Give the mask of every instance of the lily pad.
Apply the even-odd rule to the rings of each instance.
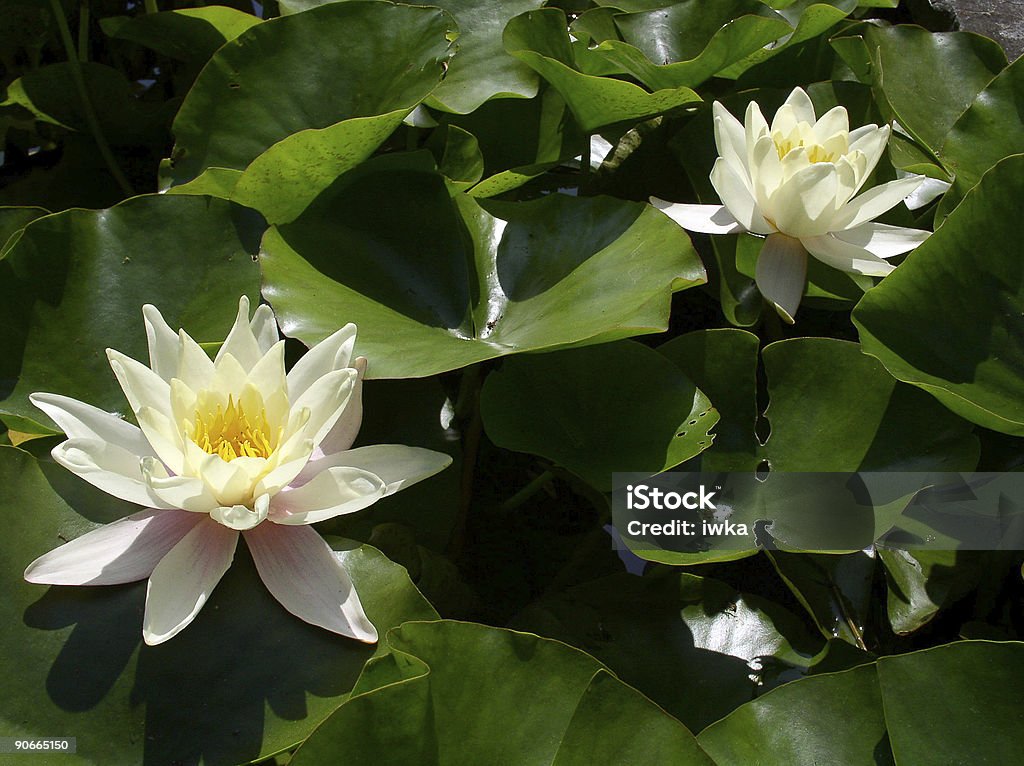
[[[525,203],[478,201],[460,194],[453,199],[440,175],[405,169],[372,170],[379,164],[369,163],[339,179],[292,223],[271,227],[262,243],[263,294],[275,309],[284,332],[311,345],[335,331],[340,317],[361,327],[355,351],[372,359],[368,377],[421,377],[507,354],[597,342],[666,329],[671,292],[705,281],[703,269],[682,230],[650,206],[606,198],[576,198],[557,194]]]
[[[165,55],[184,61],[202,64],[212,56],[214,52],[226,42],[232,40],[251,27],[259,24],[261,20],[249,13],[225,6],[210,6],[152,13],[131,17],[108,17],[100,20],[101,27],[106,34],[114,38],[133,41]]]
[[[1024,270],[1021,265],[1017,219],[1024,188],[1024,155],[1015,155],[999,162],[964,199],[931,238],[909,255],[896,271],[863,298],[852,314],[866,352],[878,358],[895,377],[928,391],[952,411],[989,429],[1024,436],[1024,338],[1020,331],[1024,307]]]
[[[109,367],[104,350],[110,346],[138,359],[148,358],[141,308],[146,302],[157,305],[174,328],[183,327],[199,341],[222,339],[231,325],[240,294],[257,300],[258,269],[253,260],[264,223],[251,212],[220,200],[198,197],[137,196],[107,211],[70,210],[32,221],[0,262],[1,303],[12,318],[0,342],[3,383],[0,418],[18,431],[40,433],[54,430],[49,420],[27,400],[30,392],[47,391],[74,397],[109,411],[124,412],[128,405]]]
[[[712,766],[687,728],[620,681],[591,656],[564,644],[528,634],[468,623],[442,621],[407,623],[386,636],[391,654],[376,660],[359,681],[359,693],[327,719],[291,758],[293,766],[316,766],[336,762],[338,752],[358,762],[439,766],[447,764],[532,763],[571,766],[596,763],[644,766],[669,762],[683,766]]]
[[[262,758],[297,744],[348,695],[364,663],[374,654],[374,648],[307,625],[284,610],[264,588],[244,547],[194,623],[172,641],[153,648],[142,644],[141,624],[146,588],[145,582],[121,586],[45,588],[22,581],[22,570],[35,556],[135,509],[88,486],[63,469],[10,447],[0,447],[0,478],[5,488],[5,528],[0,559],[6,596],[2,605],[5,628],[0,643],[8,664],[7,699],[0,719],[5,731],[20,737],[49,737],[58,732],[77,737],[78,754],[70,763],[160,765],[174,762],[239,763]],[[409,619],[433,619],[433,611],[412,585],[403,570],[366,545],[346,553],[345,561],[368,615],[382,631]]]

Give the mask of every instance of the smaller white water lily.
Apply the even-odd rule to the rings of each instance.
[[[839,105],[816,120],[813,104],[805,91],[797,87],[775,114],[770,127],[755,101],[749,104],[743,125],[719,102],[713,104],[715,139],[719,154],[711,173],[711,181],[723,204],[718,206],[673,203],[651,197],[651,202],[687,230],[713,234],[748,232],[766,237],[756,265],[755,280],[763,296],[773,303],[785,320],[792,322],[804,292],[808,253],[833,268],[857,274],[883,277],[895,268],[885,260],[913,249],[927,238],[931,232],[876,223],[872,220],[912,194],[925,178],[921,176],[902,178],[874,187],[858,195],[882,155],[890,134],[889,126],[866,125],[850,132],[847,110]]]
[[[28,582],[56,585],[103,585],[148,580],[142,637],[150,646],[168,640],[192,622],[231,563],[240,534],[244,537],[260,576],[270,592],[288,611],[309,623],[366,642],[377,641],[377,631],[365,613],[342,562],[310,524],[357,511],[448,466],[452,459],[444,453],[399,445],[376,445],[350,449],[362,421],[361,386],[367,360],[352,357],[357,327],[349,323],[311,349],[287,372],[274,316],[268,306],[259,306],[250,322],[248,298],[242,296],[234,324],[214,360],[183,330],[175,333],[151,304],[143,308],[150,355],[150,367],[109,348],[106,354],[140,427],[85,403],[57,394],[37,393],[30,397],[69,437],[51,451],[54,460],[84,480],[115,497],[146,509],[90,532],[34,560],[24,572]]]

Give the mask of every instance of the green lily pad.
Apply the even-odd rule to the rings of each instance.
[[[445,11],[379,2],[340,2],[256,25],[219,49],[201,73],[182,104],[173,126],[176,142],[172,158],[172,173],[175,184],[193,180],[209,167],[242,170],[273,145],[300,131],[321,130],[354,118],[367,118],[416,107],[437,85],[451,50],[454,23]],[[324,151],[338,150],[329,140]],[[333,131],[324,135],[334,139]]]
[[[596,763],[644,766],[669,762],[683,766],[711,766],[688,729],[620,681],[591,656],[564,644],[527,634],[469,623],[442,622],[408,622],[385,637],[391,654],[374,661],[357,684],[359,694],[336,710],[297,751],[290,762],[295,766],[316,766],[335,762],[339,754],[358,762],[436,766],[452,764],[531,763],[571,766]]]
[[[524,356],[507,360],[500,371],[490,374],[482,391],[481,412],[486,432],[494,443],[507,449],[541,455],[557,462],[603,492],[612,489],[612,472],[660,473],[698,454],[712,444],[709,432],[719,418],[703,393],[671,363],[660,354],[638,343],[626,341],[544,355]]]
[[[589,133],[600,127],[622,122],[642,120],[683,105],[699,102],[701,98],[688,87],[663,88],[651,93],[636,85],[617,79],[586,74],[579,70],[568,34],[568,23],[563,11],[553,8],[546,8],[516,16],[505,26],[504,43],[507,51],[533,68],[561,94],[582,130]]]
[[[1015,155],[999,162],[964,199],[929,240],[912,252],[896,271],[863,298],[852,314],[866,352],[878,358],[895,377],[926,390],[951,410],[976,423],[1004,433],[1024,436],[1024,339],[1019,332],[1024,311],[1024,274],[1019,256],[1019,201],[1024,193],[1024,155]]]
[[[608,340],[666,329],[671,292],[704,281],[703,269],[682,230],[650,206],[606,198],[575,198],[557,194],[525,203],[478,201],[460,194],[453,199],[441,176],[374,162],[341,177],[292,223],[269,228],[262,245],[263,294],[275,309],[284,332],[311,345],[337,328],[339,319],[356,322],[360,329],[355,351],[371,359],[368,377],[421,377],[512,353]]]
[[[194,623],[168,643],[153,648],[141,644],[141,625],[146,583],[98,587],[44,587],[22,582],[22,570],[35,557],[97,526],[131,512],[135,508],[97,491],[53,463],[40,463],[23,451],[0,446],[0,478],[5,488],[5,528],[0,559],[6,595],[2,605],[5,628],[0,643],[8,664],[7,699],[0,719],[6,733],[20,737],[76,736],[78,754],[65,762],[89,764],[165,764],[175,762],[235,763],[253,761],[296,745],[348,695],[364,663],[374,654],[374,648],[310,626],[286,612],[264,588],[244,547]],[[433,619],[433,611],[410,583],[405,571],[368,546],[350,552],[346,563],[369,616],[383,630],[409,619]]]
[[[42,207],[24,206],[0,206],[0,259],[14,243],[13,238],[20,233],[28,223],[49,213]]]
[[[114,38],[133,41],[165,55],[187,62],[204,63],[226,42],[234,39],[251,27],[261,23],[260,19],[249,13],[225,6],[210,6],[152,13],[131,17],[109,17],[100,19],[100,26],[107,35]]]
[[[27,400],[30,392],[45,391],[68,395],[109,411],[125,412],[127,404],[103,353],[108,346],[141,360],[148,358],[141,308],[147,302],[158,306],[172,327],[184,327],[199,341],[223,341],[236,312],[240,294],[257,300],[258,269],[253,259],[264,224],[251,212],[220,200],[198,197],[137,196],[107,211],[70,210],[32,221],[0,262],[0,304],[11,319],[0,341],[3,384],[0,417],[15,430],[38,433],[53,431],[52,423]]]

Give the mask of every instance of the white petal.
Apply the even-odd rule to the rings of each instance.
[[[178,339],[177,334],[168,325],[157,308],[149,303],[142,307],[148,343],[151,369],[162,378],[167,381],[177,375],[177,365]]]
[[[932,233],[927,231],[869,222],[848,230],[834,233],[835,238],[864,249],[881,258],[889,258],[912,250],[925,241]]]
[[[142,459],[141,466],[143,478],[151,493],[168,506],[196,513],[208,513],[219,505],[202,480],[198,478],[178,475],[169,475],[161,462],[151,457]]]
[[[852,228],[869,221],[887,211],[913,192],[921,183],[922,175],[908,178],[895,180],[872,188],[854,198],[838,211],[833,221],[832,231]]]
[[[744,142],[747,152],[747,167],[751,169],[751,176],[753,176],[752,152],[758,141],[766,137],[770,139],[770,129],[756,101],[751,101],[748,105],[745,115],[744,124]]]
[[[348,450],[354,442],[361,427],[363,412],[362,392],[364,375],[367,368],[367,361],[365,357],[359,357],[353,363],[353,367],[357,372],[358,376],[354,386],[350,400],[335,424],[319,443],[320,450],[325,454],[329,454]]]
[[[149,577],[160,560],[204,517],[180,511],[147,509],[89,532],[36,559],[26,568],[24,576],[28,582],[55,585],[106,585],[133,582]]]
[[[47,393],[34,393],[29,396],[31,402],[49,416],[69,438],[93,439],[107,442],[140,456],[153,455],[153,450],[140,429],[116,416],[93,406],[65,396]]]
[[[775,144],[770,136],[763,136],[755,142],[750,151],[750,171],[754,196],[762,213],[770,215],[767,208],[772,196],[783,182],[783,167]]]
[[[150,407],[166,415],[170,416],[170,391],[169,384],[149,368],[135,360],[113,349],[107,349],[107,354],[110,365],[132,409],[136,414],[144,407]]]
[[[716,160],[710,176],[712,184],[729,212],[744,229],[761,234],[771,233],[772,230],[764,220],[748,186],[734,171],[724,159],[720,158]]]
[[[206,517],[198,516],[199,522],[164,556],[149,578],[143,627],[143,636],[146,644],[154,645],[170,639],[193,621],[230,565],[236,549],[238,532],[221,525]]]
[[[367,617],[349,577],[340,560],[316,531],[309,526],[283,527],[270,523],[264,523],[244,533],[258,572],[271,594],[292,614],[309,623],[342,635],[370,643],[377,641],[377,631]]]
[[[239,362],[246,372],[253,367],[263,354],[250,324],[249,315],[249,302],[247,296],[242,295],[240,299],[238,312],[234,323],[227,337],[218,352],[215,361],[219,362],[223,356],[230,354]]]
[[[202,347],[183,330],[180,330],[178,340],[178,370],[177,377],[193,391],[201,391],[209,386],[214,375],[214,365],[213,361]]]
[[[262,353],[270,350],[279,339],[279,335],[276,320],[270,307],[262,303],[256,310],[250,323],[250,328]]]
[[[303,432],[313,443],[314,447],[318,445],[335,424],[350,401],[358,376],[357,370],[349,367],[326,374],[315,381],[303,394],[293,401],[292,414],[308,409],[309,413],[308,420],[303,427]]]
[[[284,361],[285,341],[279,341],[271,347],[249,371],[247,380],[258,390],[265,403],[280,398],[284,404],[288,401]]]
[[[56,462],[95,487],[115,497],[138,505],[168,508],[175,506],[163,502],[151,492],[145,482],[141,469],[139,456],[113,444],[99,440],[78,438],[68,440],[54,447],[50,454]]]
[[[169,417],[163,413],[151,407],[144,407],[135,414],[142,430],[153,450],[170,471],[176,474],[180,474],[184,472],[185,461],[183,452],[184,446],[181,435],[174,425],[173,416]]]
[[[386,487],[385,497],[436,474],[448,467],[453,459],[445,453],[411,446],[387,444],[376,444],[325,456],[317,460],[310,461],[294,482],[294,487],[304,484],[326,469],[337,466],[349,466],[367,471],[381,478]]]
[[[689,231],[700,232],[711,234],[721,234],[738,233],[744,231],[743,225],[739,224],[725,206],[673,203],[651,196],[650,201],[652,205],[664,213],[683,228]]]
[[[894,269],[892,265],[865,249],[838,239],[830,234],[812,238],[805,238],[802,242],[812,256],[826,264],[841,271],[872,276],[884,276]]]
[[[206,453],[192,441],[185,441],[186,459],[190,469],[187,474],[201,478],[219,505],[228,506],[245,503],[250,498],[253,482],[248,472],[235,460],[229,462],[224,460],[219,455]]]
[[[747,170],[747,156],[744,127],[723,105],[716,101],[713,106],[715,140],[719,155],[736,172],[739,177],[749,184],[749,174]]]
[[[943,194],[950,188],[951,184],[945,181],[928,177],[922,177],[923,179],[920,186],[905,199],[904,202],[909,210],[916,210],[923,207],[939,196]],[[905,177],[902,171],[897,170],[897,175],[901,177]],[[907,177],[912,174],[906,174]]]
[[[829,138],[838,133],[849,134],[849,120],[846,108],[841,106],[836,106],[827,112],[813,124],[814,132],[820,143],[824,143]]]
[[[814,125],[816,121],[813,104],[807,93],[802,88],[796,87],[784,103],[792,108],[795,119],[799,122],[804,122],[810,125]]]
[[[838,190],[838,173],[833,163],[816,163],[798,172],[777,189],[770,199],[764,213],[772,219],[779,231],[792,237],[814,236],[828,232],[835,213],[835,203]]]
[[[243,505],[215,508],[210,515],[213,520],[233,530],[243,531],[251,529],[265,520],[268,516],[270,495],[264,494],[257,498],[252,509]]]
[[[890,134],[889,126],[878,127],[870,124],[851,133],[849,152],[859,151],[863,153],[868,161],[861,177],[861,184],[867,178],[876,166],[883,153]]]
[[[775,306],[786,321],[792,324],[804,292],[806,281],[806,252],[800,241],[782,234],[773,234],[766,239],[757,260],[755,274],[755,281],[762,295]]]
[[[289,396],[293,401],[297,399],[318,379],[330,372],[350,366],[357,330],[356,326],[350,323],[335,332],[306,352],[293,367],[287,375]]]
[[[273,496],[271,503],[270,519],[275,523],[289,525],[304,525],[316,523],[344,514],[356,512],[371,505],[384,496],[386,489],[385,482],[375,474],[357,468],[341,466],[325,469],[303,486],[292,489],[285,489]]]

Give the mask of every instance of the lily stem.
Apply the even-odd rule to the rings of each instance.
[[[125,195],[133,196],[135,192],[120,168],[102,132],[86,86],[79,59],[60,0],[49,0],[67,56],[72,77],[81,100],[83,112],[98,149],[111,174]]]
[[[89,61],[89,36],[90,14],[88,0],[81,0],[79,7],[78,47],[77,48],[78,60],[83,63]]]
[[[157,0],[144,0],[144,9],[147,14],[151,14],[159,12],[157,4]]]
[[[480,410],[480,393],[483,381],[481,365],[477,364],[466,369],[461,380],[459,393],[455,406],[455,413],[463,425],[462,468],[460,480],[460,498],[458,512],[449,539],[446,551],[453,560],[458,557],[465,543],[466,527],[472,502],[476,464],[483,431]]]
[[[502,505],[502,509],[508,511],[519,507],[550,483],[555,477],[554,473],[550,470],[545,470],[507,500]]]

